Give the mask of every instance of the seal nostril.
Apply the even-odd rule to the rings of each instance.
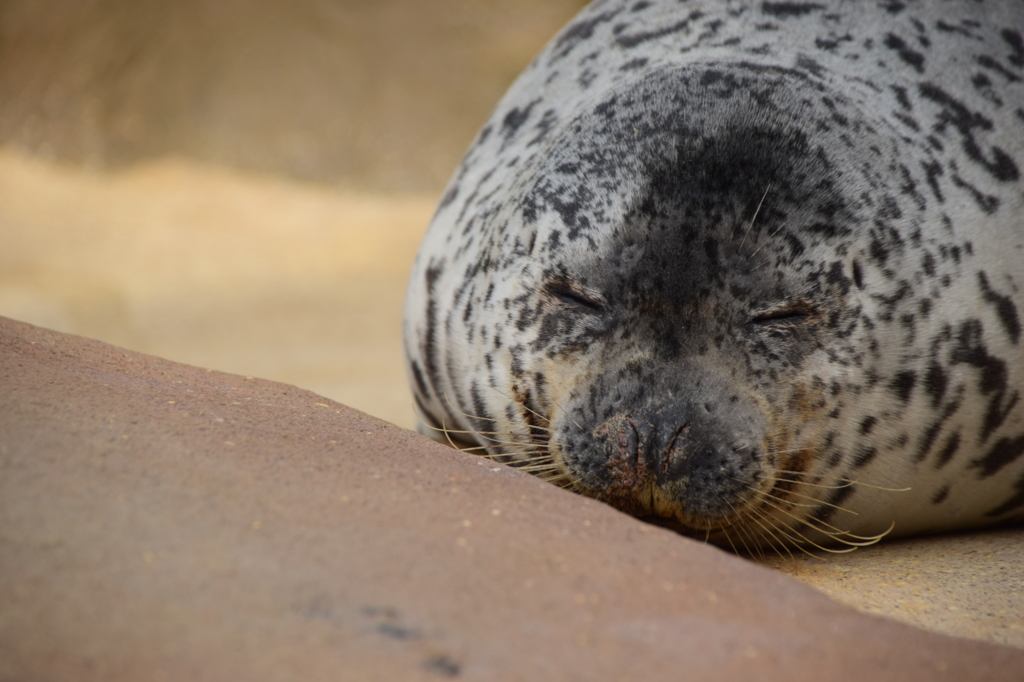
[[[622,421],[617,438],[617,454],[620,459],[627,459],[635,466],[639,456],[639,438],[633,420],[627,418]]]
[[[710,413],[714,410],[711,403],[707,402],[703,405],[705,412]]]

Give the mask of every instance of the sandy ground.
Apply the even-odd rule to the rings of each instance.
[[[849,554],[771,559],[764,562],[824,592],[834,599],[863,611],[886,616],[921,627],[957,636],[984,640],[1024,648],[1024,534],[1019,528],[885,542]]]

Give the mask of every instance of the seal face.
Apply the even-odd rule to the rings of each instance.
[[[1024,299],[1024,4],[1010,0],[975,2],[604,2],[591,4],[547,46],[510,90],[471,147],[438,206],[411,275],[405,314],[405,344],[410,380],[427,434],[469,447],[640,516],[660,516],[684,531],[737,547],[871,542],[892,529],[901,535],[1024,519],[1024,353],[1020,309]]]

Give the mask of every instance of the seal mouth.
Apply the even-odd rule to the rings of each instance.
[[[745,520],[742,516],[724,522],[714,523],[704,526],[696,526],[687,524],[674,517],[668,517],[655,514],[649,514],[636,517],[646,523],[671,530],[680,534],[697,539],[702,539],[707,542],[717,539],[720,534],[724,534],[733,529],[740,527],[741,522]]]
[[[737,523],[765,492],[766,449],[755,420],[749,420],[745,426],[724,426],[711,407],[702,404],[679,407],[674,405],[633,415],[611,417],[586,430],[569,418],[553,435],[547,449],[573,482],[573,490],[603,501],[627,513],[641,518],[653,516],[673,520],[690,535],[704,535]]]
[[[785,430],[769,429],[758,438],[749,433],[733,440],[731,445],[723,447],[715,429],[686,422],[663,432],[660,450],[652,447],[656,442],[634,417],[610,419],[573,442],[571,429],[556,430],[544,449],[550,456],[551,467],[557,467],[563,487],[604,502],[643,521],[750,556],[760,556],[766,550],[784,554],[798,547],[812,547],[827,551],[829,545],[861,546],[874,543],[883,536],[857,537],[828,524],[823,512],[838,508],[821,496],[822,491],[843,487],[807,482],[808,468],[820,455],[815,449],[784,447]]]
[[[602,501],[645,522],[671,529],[689,537],[710,539],[734,529],[744,531],[756,523],[759,512],[755,510],[757,491],[751,491],[747,498],[727,504],[727,510],[708,510],[704,512],[687,508],[680,500],[680,496],[658,487],[651,481],[641,489],[612,495],[607,490],[577,489],[580,493]]]

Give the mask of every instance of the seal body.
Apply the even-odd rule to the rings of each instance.
[[[737,547],[869,542],[881,536],[969,527],[1024,518],[1024,343],[1021,318],[1024,291],[1024,3],[1014,0],[906,2],[703,2],[609,0],[594,2],[552,40],[508,92],[467,153],[437,208],[412,272],[405,312],[405,346],[410,380],[426,433],[488,454],[637,515],[661,517],[684,531]]]

